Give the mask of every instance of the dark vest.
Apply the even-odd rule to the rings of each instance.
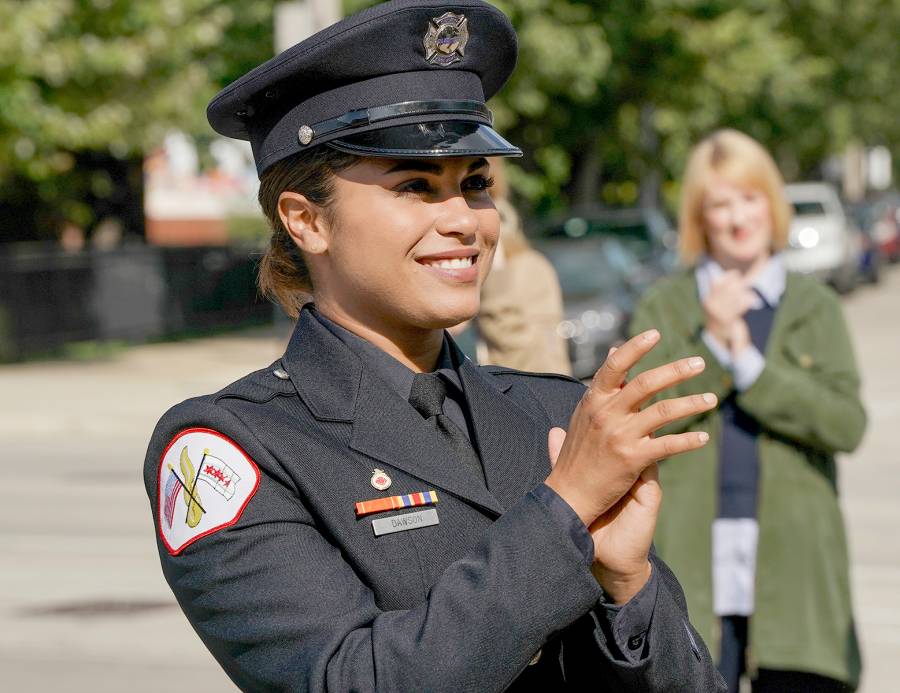
[[[736,403],[736,393],[732,392],[720,405],[722,428],[719,449],[718,518],[755,518],[757,514],[759,471],[759,459],[757,445],[759,425],[750,415],[740,409]],[[760,352],[764,353],[775,315],[775,309],[763,299],[763,307],[748,311],[744,316],[749,328],[752,343]]]

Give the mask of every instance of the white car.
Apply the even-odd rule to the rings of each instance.
[[[862,250],[858,231],[846,215],[836,189],[831,184],[815,182],[786,185],[787,198],[793,207],[794,216],[789,233],[788,244],[783,254],[786,267],[790,270],[814,275],[834,286],[836,290],[842,293],[852,290],[857,284]]]

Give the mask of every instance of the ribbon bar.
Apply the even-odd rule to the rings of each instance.
[[[355,510],[357,518],[372,514],[393,510],[437,504],[438,498],[435,490],[428,491],[374,499],[355,503]]]

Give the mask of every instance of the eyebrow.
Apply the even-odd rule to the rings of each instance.
[[[440,164],[420,159],[402,159],[386,171],[386,175],[398,172],[421,172],[439,175],[443,172],[444,166]],[[487,159],[482,157],[472,162],[467,168],[467,172],[470,173],[488,164]]]

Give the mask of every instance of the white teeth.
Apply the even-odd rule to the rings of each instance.
[[[433,261],[426,261],[425,264],[444,269],[463,269],[471,267],[473,263],[473,257],[461,258],[445,259]]]

